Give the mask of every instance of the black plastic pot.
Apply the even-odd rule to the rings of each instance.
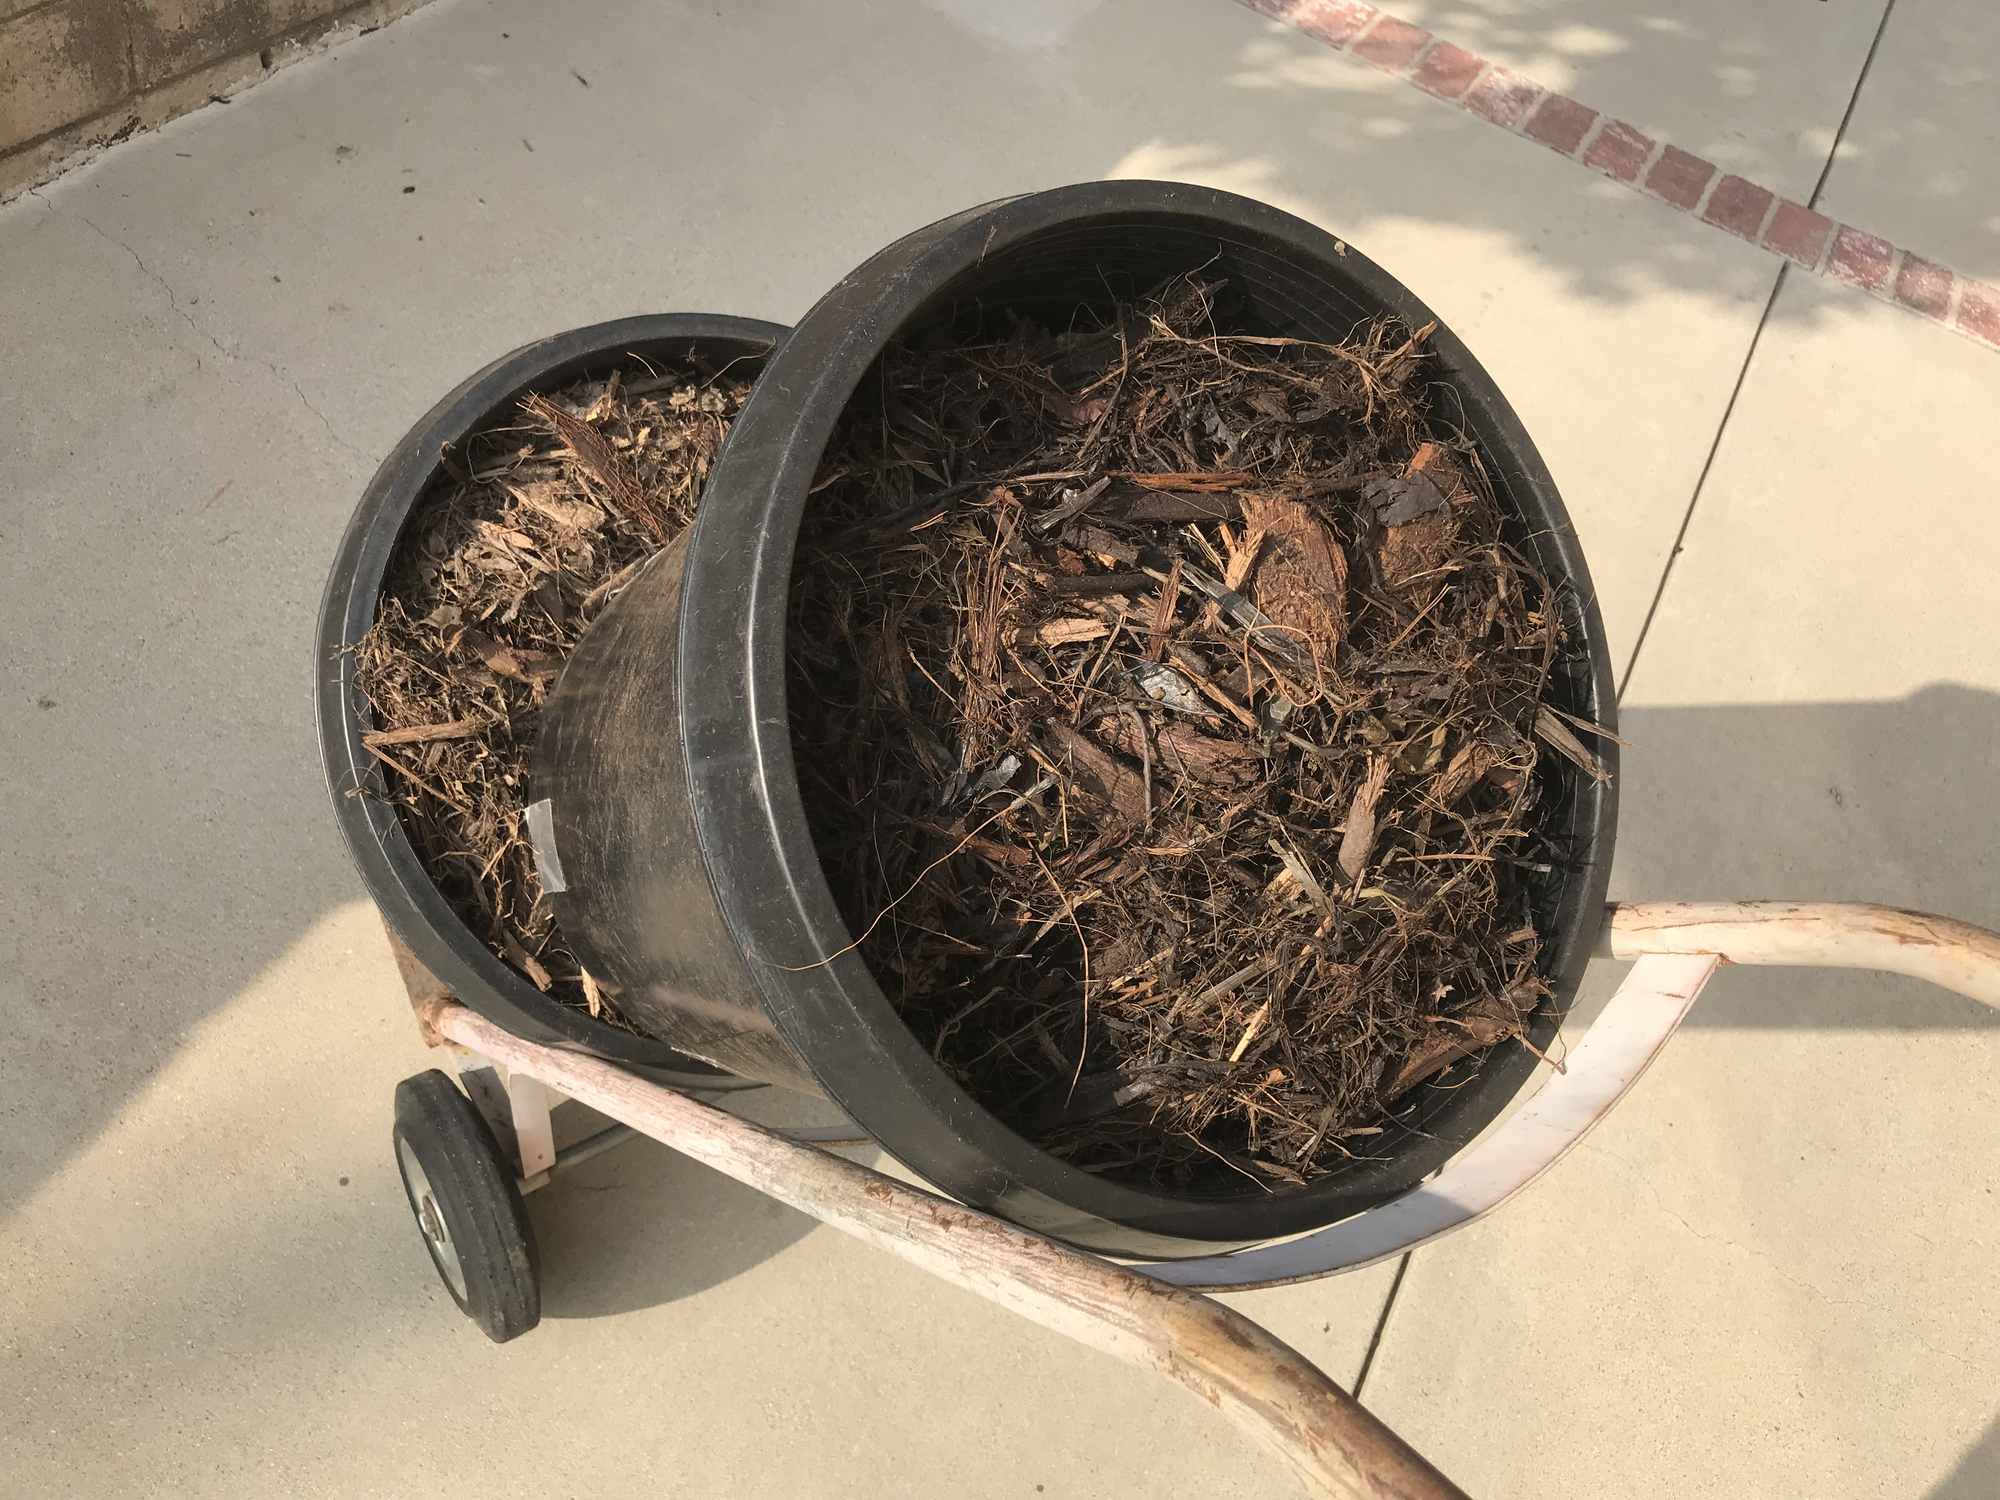
[[[1291,1191],[1193,1199],[1145,1191],[1074,1170],[1015,1135],[955,1084],[903,1024],[849,941],[802,811],[787,723],[785,630],[792,552],[809,488],[841,411],[890,341],[945,324],[971,326],[1007,308],[1060,324],[1195,267],[1228,280],[1249,305],[1243,331],[1336,339],[1385,312],[1420,327],[1435,316],[1394,278],[1321,230],[1258,202],[1194,186],[1131,181],[1074,186],[973,208],[902,239],[851,273],[812,309],[775,355],[731,433],[684,551],[638,578],[603,615],[573,659],[545,718],[536,783],[553,801],[554,840],[569,886],[556,907],[567,936],[593,970],[619,981],[626,1010],[725,1068],[819,1088],[908,1166],[953,1195],[1074,1243],[1117,1253],[1182,1256],[1319,1227],[1412,1187],[1495,1117],[1535,1067],[1529,1051],[1509,1045],[1454,1070],[1407,1108],[1373,1160]],[[1609,657],[1585,564],[1551,479],[1513,411],[1458,339],[1441,325],[1432,337],[1447,413],[1460,417],[1541,568],[1564,582],[1573,638],[1587,647],[1554,688],[1559,706],[1608,726],[1614,713]],[[1613,838],[1615,790],[1548,763],[1575,862],[1538,895],[1556,999],[1536,1015],[1531,1040],[1546,1045],[1578,981],[1599,925]]]
[[[373,623],[388,562],[414,506],[441,470],[440,457],[486,426],[514,418],[520,397],[620,367],[661,371],[756,370],[786,330],[780,325],[717,314],[635,316],[537,340],[489,364],[440,400],[395,447],[372,478],[340,544],[324,595],[314,654],[315,697],[323,763],[339,824],[367,889],[390,925],[423,963],[470,1008],[525,1039],[566,1044],[669,1081],[711,1080],[714,1070],[664,1043],[606,1025],[545,995],[491,952],[451,909],[423,869],[384,790],[381,768],[360,741],[372,725],[355,685],[351,648]]]

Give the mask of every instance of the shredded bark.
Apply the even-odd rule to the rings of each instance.
[[[1362,1156],[1416,1087],[1516,1036],[1545,995],[1543,918],[1567,856],[1545,832],[1588,751],[1542,703],[1554,669],[1582,649],[1467,441],[1426,380],[1428,330],[1377,322],[1339,345],[1244,335],[1226,285],[1184,277],[1094,326],[929,337],[892,347],[854,401],[827,455],[797,553],[789,637],[791,710],[798,772],[822,862],[863,956],[917,1036],[986,1106],[1033,1141],[1085,1168],[1176,1191],[1249,1181],[1280,1191]]]
[[[522,819],[540,710],[563,665],[594,618],[641,566],[689,525],[706,476],[750,385],[730,378],[661,378],[640,368],[523,400],[517,417],[476,435],[455,454],[412,512],[391,562],[375,624],[357,646],[357,678],[374,726],[362,742],[385,766],[389,790],[417,855],[456,913],[498,955],[542,990],[595,1016],[627,1026],[566,945],[543,894]]]

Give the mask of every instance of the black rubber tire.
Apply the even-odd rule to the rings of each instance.
[[[479,1111],[445,1072],[430,1070],[403,1080],[396,1088],[393,1137],[399,1173],[422,1239],[452,1300],[496,1343],[505,1343],[537,1326],[541,1310],[539,1252],[512,1166]]]

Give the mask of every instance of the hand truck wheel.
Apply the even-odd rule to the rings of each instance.
[[[403,1186],[425,1246],[452,1300],[495,1342],[506,1342],[532,1329],[540,1319],[539,1254],[513,1168],[477,1109],[445,1072],[430,1070],[403,1080],[396,1088],[393,1139]]]

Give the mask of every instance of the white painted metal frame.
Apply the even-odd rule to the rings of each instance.
[[[1623,960],[1666,954],[1712,954],[1731,964],[1862,969],[1899,974],[1952,990],[1991,1007],[2000,1008],[2000,935],[1953,918],[1875,904],[1768,902],[1663,902],[1618,904],[1608,908],[1600,949],[1602,955]]]
[[[1196,1290],[1298,1282],[1350,1270],[1393,1256],[1474,1221],[1538,1178],[1596,1125],[1644,1073],[1723,962],[1872,968],[1924,978],[2000,1008],[2000,936],[1950,919],[1876,906],[1778,903],[1657,903],[1612,907],[1605,922],[1606,955],[1636,962],[1617,994],[1535,1097],[1423,1186],[1350,1220],[1281,1244],[1195,1260],[1122,1267],[936,1196],[582,1055],[522,1041],[435,992],[411,994],[427,1037],[470,1049],[506,1071],[508,1100],[530,1117],[528,1151],[542,1151],[550,1094],[570,1097],[767,1194],[1094,1348],[1158,1370],[1189,1388],[1287,1461],[1315,1495],[1445,1500],[1462,1493],[1294,1350]]]
[[[1398,1255],[1475,1221],[1533,1182],[1579,1142],[1629,1090],[1668,1041],[1721,961],[1713,956],[1641,958],[1583,1040],[1568,1052],[1563,1073],[1553,1075],[1527,1104],[1428,1181],[1401,1196],[1344,1221],[1302,1237],[1224,1255],[1133,1267],[1168,1284],[1205,1289],[1244,1289],[1294,1283],[1354,1270]]]
[[[1168,1286],[737,1117],[586,1055],[521,1041],[456,1003],[432,1003],[420,1013],[432,1038],[462,1045],[517,1073],[531,1072],[553,1089],[738,1181],[1056,1331],[1127,1362],[1155,1369],[1189,1389],[1290,1465],[1312,1494],[1350,1500],[1466,1500],[1461,1492],[1305,1358],[1241,1314],[1197,1293]]]
[[[461,1085],[488,1124],[515,1171],[519,1190],[526,1195],[547,1186],[556,1174],[636,1137],[637,1132],[616,1123],[566,1147],[556,1147],[553,1112],[566,1096],[527,1073],[506,1066],[473,1050],[463,1049],[457,1064]],[[851,1124],[797,1128],[780,1132],[792,1141],[821,1146],[871,1145],[873,1139]],[[727,1096],[749,1091],[740,1087],[717,1091]]]
[[[1312,1280],[1388,1259],[1475,1221],[1536,1180],[1598,1124],[1663,1049],[1713,973],[1723,963],[1868,969],[1919,978],[2000,1008],[2000,936],[1956,919],[1862,903],[1664,902],[1615,905],[1607,910],[1600,953],[1635,965],[1587,1034],[1565,1057],[1565,1072],[1552,1077],[1516,1114],[1413,1191],[1339,1224],[1296,1239],[1225,1255],[1134,1267],[1170,1284],[1211,1289],[1243,1289]]]

